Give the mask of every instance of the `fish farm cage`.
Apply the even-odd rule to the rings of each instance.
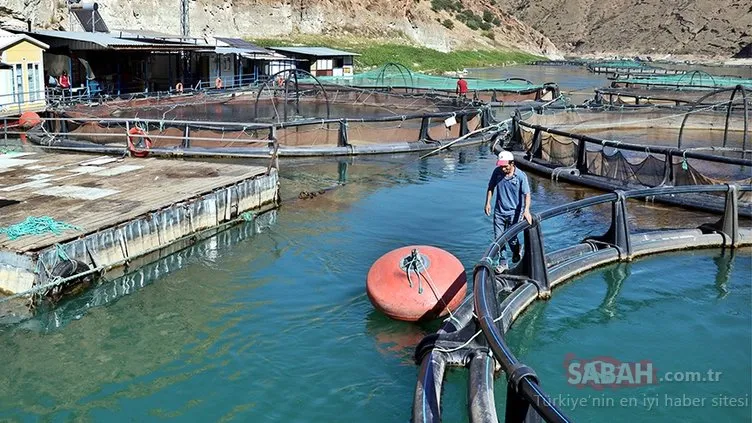
[[[664,187],[613,192],[564,204],[533,215],[532,224],[525,220],[513,225],[495,239],[473,270],[473,290],[463,303],[442,325],[436,333],[426,336],[416,348],[414,357],[419,369],[414,395],[412,422],[441,422],[442,386],[448,367],[468,368],[468,420],[474,423],[503,421],[507,423],[526,423],[540,421],[565,423],[572,421],[541,387],[541,381],[534,369],[520,361],[506,342],[506,335],[517,318],[534,302],[549,299],[557,286],[586,271],[614,262],[629,261],[640,256],[690,248],[734,248],[752,245],[752,228],[740,225],[738,195],[752,193],[752,186],[721,185]],[[629,200],[704,194],[721,194],[713,197],[723,206],[719,221],[706,222],[694,228],[666,229],[658,231],[634,232],[630,229],[628,209]],[[542,223],[560,216],[603,205],[611,208],[610,228],[602,235],[589,237],[575,244],[549,253],[545,252],[545,241],[541,227]],[[503,245],[520,235],[524,238],[524,253],[520,262],[513,268],[499,273],[493,263]],[[494,394],[494,379],[500,370],[506,377],[506,396],[502,420],[498,414]]]
[[[743,110],[700,108],[696,105],[689,108],[654,108],[638,107],[610,112],[572,110],[548,115],[533,113],[524,118],[518,113],[513,119],[512,135],[505,147],[515,151],[515,159],[520,167],[559,180],[606,190],[672,186],[709,185],[726,183],[746,185],[752,183],[752,152],[749,148],[751,134],[745,100]],[[711,198],[713,194],[699,194],[677,197],[662,197],[657,200],[677,205],[716,212],[720,206]],[[749,217],[752,195],[745,193],[740,196],[743,214]],[[647,133],[653,133],[651,142],[646,142]]]
[[[312,119],[278,123],[190,121],[180,120],[73,117],[50,117],[27,132],[22,129],[6,130],[6,136],[24,136],[33,144],[52,150],[91,152],[107,154],[129,154],[139,157],[151,156],[202,157],[220,156],[266,158],[276,154],[280,157],[333,156],[414,152],[478,144],[487,142],[507,132],[508,122],[495,122],[488,106],[454,112],[441,112],[354,119],[350,118]]]

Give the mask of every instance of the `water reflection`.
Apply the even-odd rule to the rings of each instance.
[[[301,161],[280,171],[284,190],[296,192],[340,184],[337,188],[313,199],[284,201],[271,228],[259,234],[238,227],[234,240],[219,239],[197,244],[193,256],[178,254],[139,273],[127,274],[87,296],[64,303],[58,319],[48,315],[27,326],[0,327],[0,355],[6,358],[0,384],[0,419],[78,419],[107,420],[115,410],[121,419],[139,421],[162,417],[215,421],[227,416],[242,421],[408,421],[416,374],[411,352],[418,341],[435,327],[395,323],[374,311],[364,292],[364,277],[374,260],[397,246],[430,242],[450,251],[470,269],[491,241],[491,221],[481,212],[486,184],[496,160],[484,147],[445,152],[419,161],[415,155]],[[534,187],[533,210],[538,211],[597,192],[531,176]],[[618,316],[619,285],[601,289],[600,279],[618,280],[623,272],[617,271],[607,278],[599,275],[583,296],[596,292],[591,304],[599,318],[606,318],[602,308]],[[556,308],[549,302],[533,306],[518,322],[531,339],[545,332]],[[677,210],[652,205],[644,217],[676,223],[682,216]],[[598,214],[589,209],[564,227],[585,229]],[[459,395],[443,404],[464,417],[465,397]],[[571,242],[571,234],[546,234],[546,241],[556,245]],[[466,390],[466,380],[448,379],[447,389]],[[562,316],[576,322],[582,311],[578,308]],[[528,341],[529,351],[540,351],[542,341]],[[290,402],[290,387],[295,391],[294,407],[279,406]],[[550,354],[546,359],[558,365],[560,355]]]
[[[433,331],[421,325],[405,322],[400,322],[392,320],[375,310],[366,317],[366,330],[373,340],[376,348],[380,353],[386,356],[398,358],[401,362],[407,365],[414,364],[414,356],[415,348],[422,339]]]
[[[630,277],[631,273],[629,263],[619,263],[603,271],[603,277],[607,287],[606,294],[599,308],[600,312],[608,319],[616,317],[617,302],[617,298],[624,282],[626,280]]]
[[[19,325],[19,329],[47,332],[59,329],[73,321],[83,318],[92,308],[109,305],[128,295],[133,294],[158,280],[182,269],[200,262],[209,268],[215,268],[221,252],[231,248],[274,225],[277,218],[277,210],[272,210],[266,213],[256,216],[252,222],[243,222],[184,249],[176,250],[180,246],[173,246],[158,253],[163,257],[150,263],[140,264],[152,259],[150,257],[140,258],[131,265],[136,265],[137,270],[120,276],[113,274],[106,275],[97,286],[76,297],[64,301],[55,305],[53,309],[39,312],[37,316]],[[116,270],[122,273],[123,269]]]
[[[715,286],[718,292],[717,299],[724,299],[729,293],[728,284],[731,273],[734,267],[734,260],[736,252],[735,249],[723,249],[718,256],[714,257],[713,262],[717,265],[717,270],[715,278]]]

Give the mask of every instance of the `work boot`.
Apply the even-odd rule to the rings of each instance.
[[[507,260],[503,257],[502,256],[499,260],[498,264],[494,267],[494,270],[496,274],[500,274],[504,272],[504,271],[508,269],[508,265]]]
[[[515,247],[517,248],[512,248],[513,250],[513,255],[512,259],[513,263],[518,263],[521,259],[521,250],[520,246]]]

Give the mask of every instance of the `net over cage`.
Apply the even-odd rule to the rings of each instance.
[[[523,149],[529,152],[538,162],[554,168],[570,168],[626,184],[636,184],[649,187],[665,185],[697,185],[727,183],[740,184],[752,184],[752,167],[747,159],[752,158],[752,151],[747,150],[744,123],[737,121],[728,131],[724,131],[723,114],[706,111],[695,119],[691,142],[685,140],[683,148],[677,148],[677,137],[684,115],[673,112],[644,109],[639,111],[611,112],[570,111],[556,114],[526,116],[519,128],[518,137]],[[752,196],[745,192],[740,199],[745,202],[752,202]],[[584,142],[584,152],[580,147]]]

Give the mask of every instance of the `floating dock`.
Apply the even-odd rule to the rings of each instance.
[[[279,182],[277,168],[271,167],[148,158],[93,157],[89,155],[57,154],[34,152],[0,154],[0,228],[8,228],[23,222],[30,217],[48,217],[71,227],[58,233],[48,232],[23,236],[13,239],[6,233],[0,233],[0,291],[5,295],[23,293],[70,276],[71,268],[100,273],[117,268],[133,268],[135,258],[140,266],[146,264],[148,257],[159,258],[159,251],[175,251],[177,246],[186,246],[198,239],[211,235],[219,228],[240,220],[253,219],[255,214],[277,207],[279,200]]]

